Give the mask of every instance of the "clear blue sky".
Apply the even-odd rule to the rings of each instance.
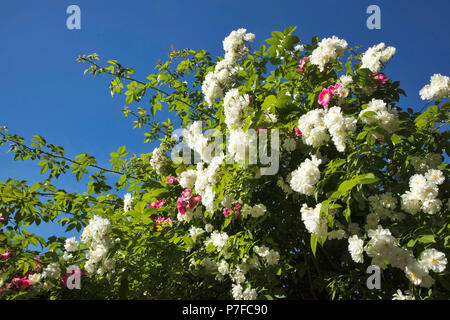
[[[115,59],[124,65],[135,68],[137,77],[143,79],[152,72],[158,59],[165,60],[172,44],[177,48],[203,49],[216,55],[223,55],[222,40],[233,30],[243,27],[256,35],[255,46],[262,44],[272,31],[295,25],[299,27],[294,33],[307,43],[316,34],[320,38],[334,35],[346,39],[350,46],[362,45],[361,52],[369,46],[383,42],[398,49],[385,72],[392,79],[399,80],[408,97],[401,100],[400,106],[419,110],[424,104],[417,93],[434,73],[449,75],[450,46],[448,33],[450,29],[450,0],[421,1],[413,0],[380,1],[372,0],[262,1],[226,1],[222,0],[188,1],[131,0],[127,1],[45,0],[2,1],[0,12],[0,125],[7,125],[11,132],[18,133],[29,141],[34,134],[42,135],[51,143],[63,146],[70,156],[86,153],[96,156],[101,165],[108,165],[109,153],[124,145],[134,154],[151,152],[156,145],[143,144],[143,132],[132,129],[131,118],[124,118],[121,111],[124,100],[120,97],[112,99],[107,88],[108,77],[94,79],[90,76],[83,76],[84,65],[74,62],[78,55],[96,52],[104,59]],[[30,162],[20,163],[12,161],[12,157],[3,147],[0,151],[0,179],[5,180],[9,177],[28,180],[30,184],[42,179],[39,173],[39,167]],[[366,26],[366,8],[374,3],[381,8],[381,30],[369,30]],[[81,30],[66,29],[67,7],[72,4],[78,5],[81,10]],[[80,186],[71,178],[61,178],[57,185],[69,191],[84,191],[84,185]],[[53,232],[53,226],[41,229],[45,234]]]

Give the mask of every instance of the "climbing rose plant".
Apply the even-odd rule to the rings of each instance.
[[[233,30],[223,41],[224,55],[215,60],[204,50],[171,50],[167,62],[158,62],[155,73],[142,80],[133,78],[134,70],[111,60],[102,65],[97,54],[79,56],[78,61],[88,65],[85,73],[109,78],[111,96],[125,95],[124,116],[133,119],[133,127],[144,130],[145,142],[159,142],[152,153],[130,156],[124,145],[111,154],[110,167],[101,166],[92,155],[85,154],[71,158],[62,147],[49,143],[42,136],[34,136],[29,144],[21,137],[1,127],[1,145],[14,154],[14,160],[37,160],[45,179],[31,185],[26,181],[10,179],[0,182],[0,298],[5,299],[30,298],[55,299],[448,299],[450,277],[446,268],[449,251],[449,231],[448,168],[444,158],[449,146],[446,128],[449,114],[450,78],[436,73],[418,94],[427,102],[420,112],[398,105],[400,95],[407,95],[384,69],[397,50],[380,42],[362,53],[335,36],[301,45],[291,26],[282,32],[276,31],[257,49],[253,48],[255,35],[244,29]],[[79,238],[56,235],[45,239],[28,231],[28,226],[52,223],[80,232]],[[58,188],[53,184],[60,176],[73,174],[79,183],[87,181],[85,192],[79,193]],[[380,288],[369,288],[366,283],[369,265],[380,268]],[[261,151],[257,162],[248,161],[256,148],[270,153],[274,170],[266,171]],[[68,289],[69,278],[77,273],[81,288]],[[167,119],[161,120],[163,108]]]

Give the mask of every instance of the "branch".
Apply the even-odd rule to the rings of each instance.
[[[115,73],[109,71],[103,70],[102,71],[102,73],[105,73],[119,78],[137,82],[137,83],[142,84],[146,86],[146,88],[149,88],[161,93],[167,96],[172,96],[169,93],[154,86],[149,85],[149,84],[136,79],[128,76],[126,77],[117,72]],[[86,59],[87,58],[81,57],[80,58],[81,61],[87,62],[93,66],[98,69],[103,69],[105,69],[94,62]],[[183,103],[188,106],[192,108],[194,108],[194,106],[188,103],[187,102],[174,97],[175,100]]]
[[[21,146],[22,147],[27,150],[34,151],[34,150],[39,153],[47,155],[53,158],[59,158],[78,165],[82,167],[84,167],[85,166],[81,163],[66,157],[62,155],[56,155],[52,153],[44,151],[39,149],[31,148],[24,144],[17,141],[10,140],[4,133],[0,132],[0,136],[1,135],[8,141]],[[107,169],[94,164],[91,164],[86,166],[91,167],[102,170],[106,172],[118,174],[122,175],[126,174],[131,178],[135,179],[137,178],[133,176],[123,172]]]

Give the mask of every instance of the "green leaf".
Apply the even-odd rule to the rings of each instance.
[[[288,26],[290,27],[285,28],[284,32],[283,32],[285,36],[289,35],[290,34],[294,31],[295,31],[297,27],[295,26]]]
[[[261,106],[262,111],[263,110],[266,110],[270,108],[271,106],[276,105],[277,101],[277,100],[276,96],[272,95],[268,95],[270,96],[267,96]]]
[[[417,241],[417,239],[413,239],[411,240],[407,243],[407,247],[411,247],[410,248],[414,247]]]
[[[318,240],[318,237],[315,235],[311,235],[310,243],[312,252],[313,252],[314,257],[316,253],[317,244]]]
[[[422,243],[426,244],[427,243],[434,243],[435,241],[434,235],[424,235],[417,239],[417,240]]]
[[[395,145],[402,143],[403,141],[402,137],[395,134],[392,134],[391,139],[392,143]]]
[[[432,121],[433,118],[436,114],[438,110],[438,109],[437,105],[432,105],[425,111],[414,120],[415,123],[417,127],[421,129],[423,128]]]
[[[274,31],[272,32],[272,36],[274,36],[276,38],[281,40],[285,38],[284,37],[283,33],[282,33],[279,31]]]

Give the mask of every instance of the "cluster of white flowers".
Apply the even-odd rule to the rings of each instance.
[[[405,192],[401,197],[402,207],[403,210],[411,214],[416,214],[421,210],[426,213],[430,214],[434,214],[440,211],[442,203],[437,197],[439,192],[438,185],[442,184],[445,180],[445,178],[441,170],[431,169],[424,174],[416,174],[410,177],[409,184],[410,190]]]
[[[65,240],[65,244],[64,247],[67,252],[73,252],[77,250],[79,246],[79,242],[74,238],[76,237],[70,237],[72,238],[68,238]]]
[[[219,273],[223,276],[227,275],[229,272],[229,265],[225,260],[221,260],[220,263],[217,264],[217,269]]]
[[[295,150],[297,145],[296,142],[296,140],[292,138],[288,138],[283,141],[283,147],[286,151],[291,152]]]
[[[350,237],[349,236],[348,243],[349,243],[348,248],[349,251],[353,260],[354,261],[358,263],[363,263],[364,258],[363,257],[364,245],[364,241],[357,236],[358,235],[354,235]]]
[[[241,284],[234,284],[232,287],[232,295],[235,300],[256,300],[257,296],[257,293],[255,289],[249,287],[244,290]]]
[[[255,246],[254,249],[255,253],[266,261],[268,265],[273,265],[278,263],[280,258],[279,252],[276,251],[265,246]]]
[[[242,266],[237,266],[230,276],[231,280],[237,284],[241,284],[241,283],[245,282],[246,278],[245,275],[247,271],[247,268],[244,269],[240,267]]]
[[[215,69],[206,75],[202,85],[202,91],[205,97],[205,101],[211,106],[216,99],[223,94],[224,90],[229,84],[231,78],[238,70],[234,65],[237,61],[247,54],[249,50],[246,46],[246,42],[252,42],[255,36],[251,33],[246,33],[246,29],[241,28],[230,33],[223,41],[223,47],[225,51],[225,55],[223,59],[216,64]]]
[[[239,128],[234,130],[230,130],[227,140],[227,151],[229,155],[233,158],[235,162],[245,166],[246,160],[250,153],[250,148],[256,148],[256,143],[250,143],[251,139],[248,133]]]
[[[277,123],[278,120],[276,114],[273,113],[269,110],[271,109],[267,109],[263,111],[263,122],[272,123],[272,124]]]
[[[114,267],[114,260],[111,258],[107,259],[106,257],[108,252],[112,246],[112,242],[108,236],[111,226],[108,219],[95,215],[89,222],[88,226],[85,227],[80,238],[84,242],[90,244],[89,252],[86,256],[88,260],[86,261],[85,266],[86,271],[91,274],[97,272],[97,274],[102,275],[105,271],[110,270]],[[104,262],[100,266],[99,262]]]
[[[208,163],[211,161],[211,154],[208,142],[208,137],[202,133],[202,121],[196,121],[187,125],[186,129],[183,130],[183,142],[187,144],[189,147],[200,155],[202,161]]]
[[[163,147],[158,147],[153,150],[151,160],[150,159],[150,164],[154,169],[158,175],[162,175],[166,174],[165,169],[168,164],[170,164],[170,160],[168,156],[166,155],[167,149]]]
[[[431,270],[432,271],[437,273],[442,272],[446,269],[447,259],[444,253],[440,252],[437,250],[433,248],[424,251],[421,255],[419,261],[420,266],[427,271]]]
[[[206,232],[211,233],[214,229],[213,225],[212,225],[208,223],[209,224],[205,224],[205,228],[204,228]]]
[[[344,87],[346,87],[352,83],[353,83],[353,79],[351,75],[343,75],[340,77],[338,82]]]
[[[255,35],[252,33],[247,33],[245,28],[241,28],[231,32],[229,36],[226,37],[223,41],[223,47],[225,51],[225,55],[224,58],[233,62],[233,63],[237,61],[243,57],[249,52],[249,48],[246,46],[246,42],[253,42]]]
[[[299,168],[292,172],[290,181],[290,185],[293,190],[300,193],[307,195],[313,195],[314,191],[314,185],[319,181],[320,177],[320,173],[319,166],[322,162],[322,160],[312,154],[311,159],[306,159],[299,167]]]
[[[319,67],[320,71],[324,70],[326,64],[330,62],[343,56],[349,44],[344,40],[340,39],[335,36],[331,38],[325,38],[321,40],[317,47],[312,53],[310,57],[310,63]]]
[[[252,216],[253,218],[257,218],[262,216],[266,213],[267,209],[265,205],[261,204],[254,205],[253,207],[247,204],[244,204],[240,211],[240,216],[241,214],[243,218],[247,218],[248,216]]]
[[[61,271],[61,269],[59,263],[55,262],[52,262],[43,270],[42,277],[51,279],[55,279],[60,275]]]
[[[373,195],[368,198],[370,206],[370,212],[367,216],[367,223],[365,227],[367,231],[368,230],[376,228],[380,219],[384,219],[388,218],[392,220],[402,220],[404,217],[404,213],[395,211],[398,201],[396,197],[390,192],[387,192],[379,195]]]
[[[222,250],[226,245],[229,237],[227,233],[225,232],[220,232],[216,230],[211,233],[210,238],[209,237],[206,241],[205,239],[205,246],[206,247],[211,243],[215,246],[218,252],[222,251]]]
[[[349,223],[348,228],[348,230],[347,228],[349,234],[354,235],[355,235],[359,234],[361,230],[359,225],[356,223]]]
[[[65,262],[70,261],[73,257],[73,255],[68,253],[77,251],[79,246],[79,243],[80,242],[76,241],[75,237],[70,237],[72,238],[67,238],[65,241],[64,247],[66,252],[64,252],[60,259],[60,262]]]
[[[234,127],[241,128],[243,124],[242,122],[243,112],[249,104],[250,98],[248,94],[245,94],[242,96],[239,95],[239,91],[236,87],[227,92],[224,98],[224,104],[225,122],[229,130],[234,129]]]
[[[446,76],[439,74],[435,74],[431,76],[430,83],[426,85],[421,89],[419,93],[422,100],[430,100],[446,98],[450,98],[450,78]]]
[[[277,184],[286,194],[290,194],[294,192],[293,191],[290,186],[286,183],[282,177],[278,177]],[[288,182],[290,179],[290,175],[288,175],[287,180]]]
[[[302,141],[306,144],[315,147],[321,144],[321,143],[329,141],[330,135],[338,151],[343,152],[347,143],[351,142],[348,136],[349,132],[353,132],[356,128],[356,120],[352,117],[345,117],[340,107],[335,106],[326,111],[323,109],[318,109],[312,110],[301,116],[298,122],[298,127],[302,133]]]
[[[369,103],[367,108],[361,111],[359,115],[363,122],[368,124],[372,124],[379,120],[379,126],[388,132],[391,133],[395,132],[398,128],[399,124],[398,123],[398,112],[395,107],[387,106],[383,100],[379,99],[372,99]],[[364,113],[369,112],[367,111],[371,111],[375,113],[374,117],[363,117]]]
[[[340,229],[336,230],[335,230],[328,232],[327,236],[328,238],[328,240],[332,240],[337,239],[335,240],[340,240],[346,237],[346,232],[344,230]]]
[[[191,226],[190,230],[189,228],[189,233],[193,241],[195,242],[198,236],[204,232],[205,231],[201,228],[193,226]]]
[[[223,197],[221,203],[223,207],[228,208],[232,208],[233,204],[237,202],[236,201],[233,195],[229,193],[226,193]]]
[[[183,172],[180,176],[179,182],[181,186],[188,189],[192,189],[194,187],[197,194],[201,195],[202,199],[202,203],[209,212],[214,212],[214,201],[215,193],[213,187],[216,181],[216,177],[225,156],[223,154],[212,158],[206,169],[204,161],[197,164],[197,170],[190,169]]]
[[[374,72],[378,72],[381,70],[385,63],[389,61],[395,53],[396,51],[395,47],[390,46],[386,48],[384,43],[379,43],[379,44],[371,47],[364,53],[361,60],[362,62],[361,68],[366,68]]]
[[[215,193],[213,189],[214,183],[215,185],[217,175],[220,169],[220,167],[224,159],[224,155],[213,157],[207,168],[204,167],[204,163],[201,162],[197,164],[197,174],[196,181],[194,186],[196,191],[202,198],[202,203],[209,212],[214,212],[214,201]]]
[[[336,147],[339,152],[344,152],[345,150],[346,143],[351,143],[351,141],[348,137],[348,133],[356,131],[356,124],[357,120],[352,117],[345,117],[340,107],[334,107],[330,108],[324,117],[324,124],[328,129],[334,143]]]
[[[246,273],[252,268],[259,268],[260,265],[258,257],[256,255],[251,258],[246,254],[242,259],[242,263],[231,265],[225,260],[230,258],[228,254],[224,249],[221,256],[224,258],[217,262],[207,257],[202,263],[202,266],[209,272],[213,272],[217,271],[216,279],[220,281],[224,281],[224,277],[228,275],[232,282],[231,294],[234,299],[239,300],[255,300],[257,296],[256,290],[251,288],[248,282],[246,284],[246,289],[244,290],[243,285],[246,281]],[[266,252],[270,252],[265,259],[271,264],[277,263],[279,258],[279,254],[271,249]],[[220,242],[220,246],[224,244],[228,238],[226,234],[224,235],[214,231],[217,242]],[[204,244],[209,244],[213,240],[209,240]]]
[[[405,272],[406,277],[415,285],[427,288],[431,287],[434,283],[434,279],[429,275],[429,271],[437,272],[441,272],[445,270],[447,262],[445,254],[434,249],[428,249],[423,252],[419,260],[416,260],[413,254],[410,250],[398,246],[397,241],[388,229],[384,229],[380,226],[375,229],[369,230],[368,235],[371,239],[364,249],[368,256],[372,258],[372,264],[376,265],[382,269],[386,268],[386,260],[393,267],[401,269]]]
[[[443,160],[440,154],[434,153],[428,153],[423,156],[415,156],[411,157],[410,163],[418,173],[424,173],[430,169],[437,169],[440,164],[441,164]]]
[[[31,285],[36,288],[39,288],[41,284],[41,280],[43,277],[43,275],[38,273],[33,273],[28,276],[28,280],[29,280]],[[1,286],[1,282],[0,284]]]
[[[197,178],[197,174],[196,170],[190,169],[185,171],[180,174],[179,184],[184,188],[188,189],[192,189],[194,186]]]
[[[396,293],[393,294],[393,299],[391,300],[415,300],[415,298],[411,292],[407,290],[406,292],[405,290],[405,296],[399,288]]]
[[[376,265],[382,269],[386,268],[385,260],[389,261],[390,264],[395,267],[403,268],[407,265],[409,257],[415,259],[411,252],[398,246],[395,237],[392,236],[389,229],[383,229],[379,224],[376,229],[372,229],[368,230],[367,234],[371,239],[365,247],[364,249],[368,256],[372,258],[372,265]]]
[[[312,234],[322,238],[326,236],[328,227],[327,224],[327,218],[325,214],[320,214],[322,203],[318,203],[315,208],[309,208],[307,204],[303,204],[301,210],[301,218],[304,223],[307,230]]]
[[[124,212],[126,212],[132,209],[132,207],[131,202],[132,204],[133,199],[132,195],[130,193],[126,193],[124,196]]]

